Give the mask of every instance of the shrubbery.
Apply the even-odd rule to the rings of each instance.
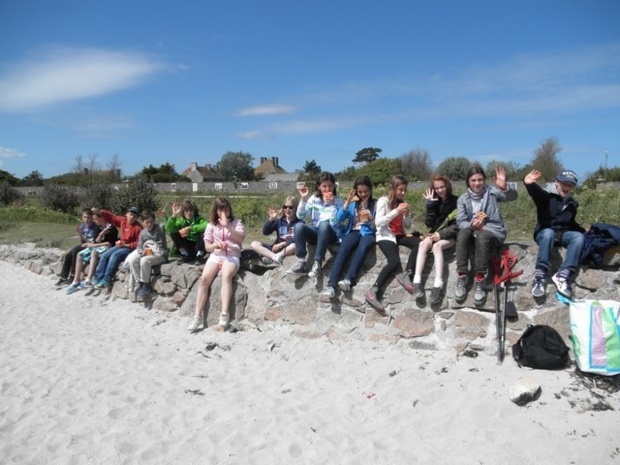
[[[124,214],[129,207],[136,207],[141,211],[147,209],[156,212],[159,208],[159,194],[155,186],[144,177],[134,177],[126,183],[115,189],[109,203],[112,211],[118,214]]]
[[[112,211],[113,213],[123,215],[128,207],[135,206],[141,211],[147,209],[155,211],[159,208],[159,195],[155,186],[143,177],[135,177],[124,184],[115,186],[98,182],[82,188],[73,188],[55,184],[48,184],[44,187],[40,197],[42,207],[68,214],[75,215],[80,208],[89,207],[95,207]]]
[[[41,203],[43,207],[58,211],[65,213],[75,214],[80,204],[80,200],[76,188],[69,188],[54,184],[46,184],[41,194]]]
[[[85,207],[96,207],[100,209],[113,210],[113,201],[116,191],[111,184],[101,183],[94,183],[84,188],[81,192],[81,205]]]
[[[22,203],[25,197],[22,193],[13,187],[6,181],[2,181],[0,184],[0,206],[5,206]]]

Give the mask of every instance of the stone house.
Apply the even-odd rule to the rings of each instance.
[[[216,166],[209,164],[203,166],[199,166],[196,162],[192,162],[189,167],[180,174],[190,179],[192,183],[213,182],[220,182],[224,181],[224,177],[219,173]]]

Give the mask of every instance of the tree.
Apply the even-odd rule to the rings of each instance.
[[[257,179],[252,164],[254,159],[251,154],[243,152],[233,152],[229,151],[222,156],[218,164],[218,170],[224,177],[226,181],[233,181],[237,182],[246,181],[253,181]]]
[[[305,182],[314,183],[318,175],[322,170],[321,166],[317,164],[314,159],[309,161],[307,159],[296,180]]]
[[[120,164],[121,166],[120,158],[118,154],[114,154],[110,160],[107,165],[108,171],[108,178],[113,182],[117,182],[121,180],[121,175]]]
[[[20,180],[19,184],[22,186],[44,186],[44,179],[42,175],[39,171],[35,170]]]
[[[98,154],[99,153],[95,152],[88,155],[87,163],[85,168],[88,174],[92,176],[99,170]]]
[[[305,173],[312,175],[319,174],[322,170],[322,168],[318,165],[314,159],[309,161],[307,159],[303,167],[302,171]]]
[[[542,141],[540,146],[534,152],[534,156],[531,162],[532,169],[539,170],[546,181],[552,181],[563,168],[562,164],[557,157],[557,155],[562,149],[555,137],[551,137]]]
[[[378,148],[366,147],[357,152],[356,153],[356,157],[352,160],[354,164],[355,163],[363,163],[367,164],[372,162],[379,158],[382,151],[382,149]]]
[[[515,181],[522,180],[525,175],[521,176],[521,168],[519,164],[511,161],[505,162],[497,160],[493,160],[488,162],[485,168],[486,175],[490,177],[494,176],[495,170],[498,166],[502,166],[506,170],[506,174],[507,180],[511,181]]]
[[[337,180],[342,181],[354,181],[357,176],[357,170],[354,166],[350,166],[339,172],[335,173],[335,176]]]
[[[434,169],[433,168],[429,152],[422,149],[417,148],[402,155],[400,158],[402,165],[402,172],[410,181],[419,180],[429,180]]]
[[[453,181],[464,181],[466,177],[467,172],[471,166],[471,162],[467,158],[463,157],[449,157],[442,161],[437,168],[435,172],[444,174],[449,177]]]
[[[357,175],[365,175],[369,176],[374,184],[387,184],[393,175],[402,174],[402,165],[400,159],[381,158],[367,164],[359,169]]]
[[[177,173],[174,165],[168,162],[157,167],[150,165],[148,167],[144,167],[137,175],[146,177],[155,183],[174,182],[185,182],[186,178]]]
[[[0,182],[5,182],[12,186],[16,185],[19,181],[19,179],[15,177],[15,176],[8,172],[3,170],[0,170]]]

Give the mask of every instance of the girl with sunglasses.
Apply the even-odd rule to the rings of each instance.
[[[294,196],[289,196],[285,200],[280,211],[275,205],[270,205],[268,209],[268,219],[263,226],[262,231],[264,235],[269,236],[276,231],[276,238],[273,244],[269,244],[259,241],[253,241],[250,246],[255,252],[273,262],[274,264],[281,265],[285,257],[295,255],[294,229],[296,224],[301,222],[296,213],[297,207],[297,202]]]

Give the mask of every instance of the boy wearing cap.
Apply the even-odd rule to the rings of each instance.
[[[524,183],[528,193],[534,201],[537,211],[537,223],[534,233],[534,238],[539,247],[532,293],[533,297],[543,297],[545,293],[545,280],[550,268],[550,256],[554,245],[559,245],[567,249],[565,257],[557,273],[551,277],[559,292],[567,298],[572,298],[571,277],[575,272],[579,264],[579,258],[585,242],[584,229],[576,221],[578,203],[573,196],[572,192],[578,181],[576,173],[570,170],[563,170],[558,174],[554,183],[549,183],[543,188],[537,182],[541,175],[540,171],[534,169],[524,177]]]
[[[115,246],[109,249],[101,255],[94,277],[95,287],[99,289],[109,286],[113,280],[114,274],[122,261],[137,247],[140,233],[142,228],[138,222],[139,210],[135,207],[130,207],[124,216],[117,216],[106,210],[100,210],[101,215],[107,222],[112,224],[118,228],[120,237],[116,242]]]

